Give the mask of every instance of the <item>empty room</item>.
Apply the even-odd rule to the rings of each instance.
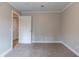
[[[78,57],[79,55],[79,2],[0,2],[0,57]]]

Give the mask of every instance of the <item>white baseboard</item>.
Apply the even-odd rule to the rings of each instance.
[[[32,41],[32,43],[61,43],[61,41]]]
[[[73,49],[68,45],[65,43],[61,41],[61,43],[74,53],[79,57],[79,53]]]
[[[1,53],[0,57],[3,57],[13,49],[11,48],[9,49],[2,54]]]

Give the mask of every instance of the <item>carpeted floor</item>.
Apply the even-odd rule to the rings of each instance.
[[[53,44],[49,43],[35,43],[31,44],[20,44],[10,52],[4,57],[77,57],[77,56],[63,45],[59,43],[51,43]]]

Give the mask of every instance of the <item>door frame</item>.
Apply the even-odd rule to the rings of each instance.
[[[11,13],[11,48],[13,48],[13,13],[15,13],[18,17],[20,20],[20,15],[14,10],[12,10]],[[18,32],[18,34],[19,34],[19,33]]]

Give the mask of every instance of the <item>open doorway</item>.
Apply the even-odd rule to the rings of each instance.
[[[12,19],[13,24],[12,25],[13,29],[13,33],[12,34],[13,36],[12,41],[12,45],[14,49],[18,43],[19,39],[19,16],[17,12],[13,11],[12,12],[12,17],[13,21]]]

